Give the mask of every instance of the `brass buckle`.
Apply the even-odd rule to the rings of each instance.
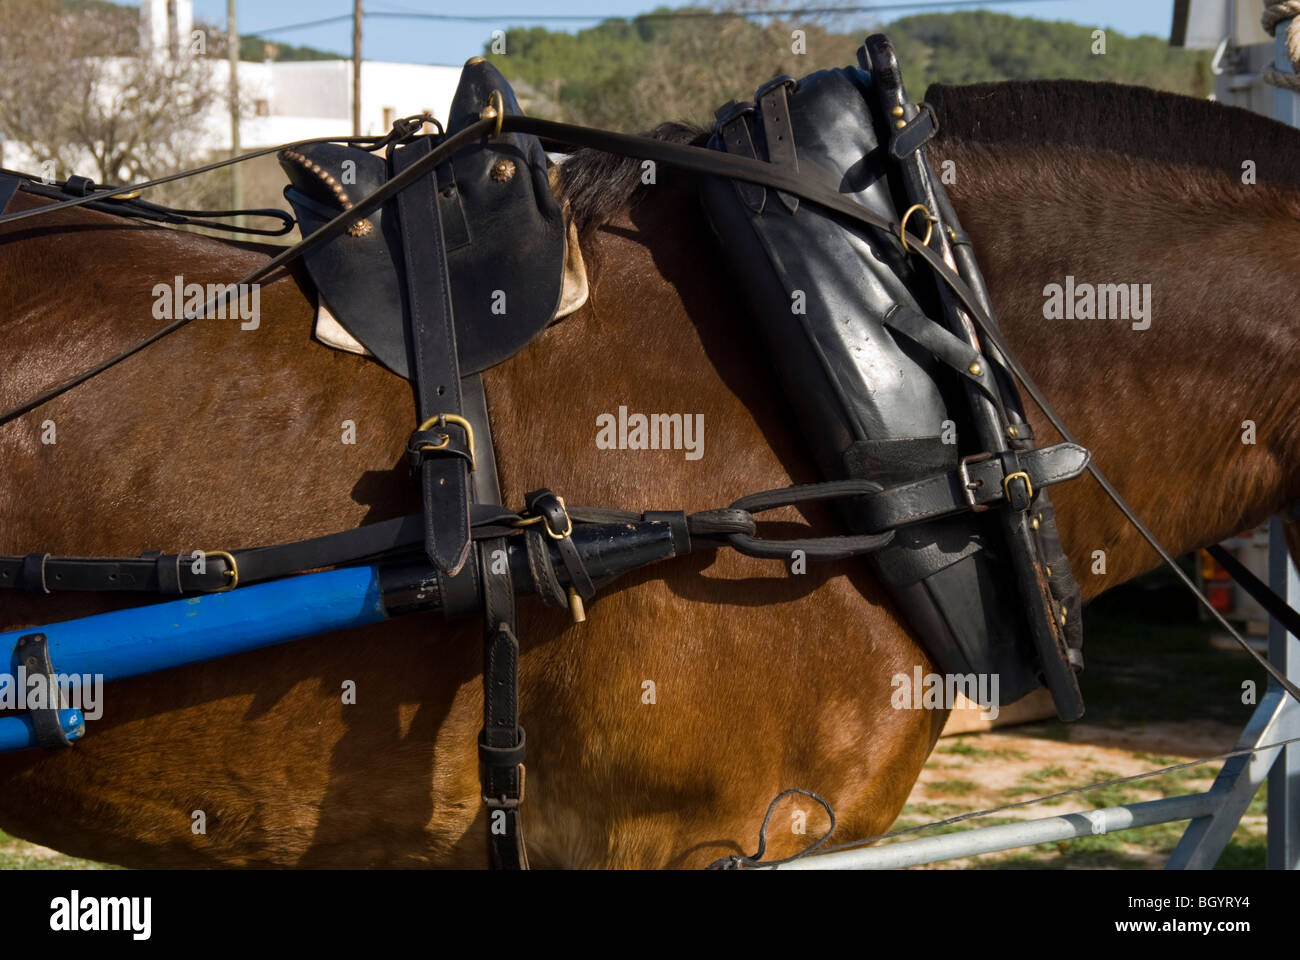
[[[1031,480],[1026,471],[1019,471],[1006,475],[1003,480],[1003,485],[1004,495],[1008,502],[1012,501],[1009,489],[1009,482],[1014,479],[1018,478],[1023,479],[1026,486],[1027,494],[1028,499],[1032,501],[1034,494]]]
[[[204,551],[205,564],[207,558],[212,557],[224,559],[230,568],[223,573],[230,579],[229,584],[211,592],[227,592],[234,589],[238,585],[239,579],[239,573],[236,558],[229,552],[220,550]]]
[[[931,214],[924,204],[914,204],[904,214],[900,222],[899,229],[900,240],[905,251],[909,253],[911,252],[907,239],[907,225],[911,216],[918,211],[924,213],[927,225],[925,235],[922,241],[922,246],[928,246],[933,235],[933,228],[935,223],[939,222],[938,218]]]
[[[549,522],[545,523],[545,526],[548,536],[557,541],[563,540],[572,534],[573,526],[573,522],[567,511],[567,506],[562,496],[556,495],[556,499],[559,503],[564,513],[567,527],[562,533],[557,533],[551,529]]]
[[[974,492],[983,485],[983,480],[972,480],[969,471],[969,465],[993,459],[993,453],[985,452],[960,458],[958,470],[964,497],[969,508],[974,512],[983,512],[989,510],[991,506],[977,503]]]
[[[511,521],[511,525],[517,528],[524,527],[542,522],[548,536],[557,541],[563,540],[572,534],[573,522],[567,511],[567,505],[562,496],[556,495],[556,499],[563,509],[567,526],[563,532],[558,533],[552,529],[545,515],[527,516]]]
[[[452,414],[439,414],[430,418],[419,426],[417,432],[423,432],[430,429],[436,424],[444,426],[449,422],[460,427],[466,432],[470,466],[471,471],[476,469],[475,441],[472,426],[468,420],[458,415]],[[441,442],[420,444],[419,451],[434,450],[444,450],[448,448],[451,439],[449,434],[443,434]]]

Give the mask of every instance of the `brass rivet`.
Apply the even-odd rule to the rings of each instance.
[[[1050,566],[1045,567],[1046,573],[1049,577],[1053,574],[1052,573]]]
[[[1063,609],[1060,618],[1060,622],[1063,626],[1066,622],[1067,616],[1067,612]]]
[[[1019,437],[1019,431],[1017,427],[1011,426],[1008,432],[1011,437]]]
[[[904,114],[904,108],[901,106],[896,106],[892,108],[892,115],[896,117],[902,117]]]
[[[516,167],[513,161],[506,159],[499,159],[493,166],[490,173],[491,179],[498,182],[508,182],[513,178],[516,172]]]
[[[897,129],[902,129],[906,127],[906,121],[899,119],[901,120],[896,121],[895,125]]]
[[[1031,527],[1035,530],[1039,529],[1039,523],[1038,519],[1033,519],[1031,522]]]
[[[469,58],[466,62],[465,66],[470,66],[479,64],[485,62],[485,58],[481,56],[476,56]]]
[[[971,374],[975,376],[978,376],[982,374],[982,366],[977,362],[970,364],[968,369]]]

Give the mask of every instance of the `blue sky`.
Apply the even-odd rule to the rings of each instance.
[[[363,36],[363,53],[366,59],[457,64],[478,53],[494,29],[533,23],[529,18],[547,14],[592,16],[585,23],[545,23],[551,29],[580,29],[608,16],[629,16],[652,9],[664,0],[527,0],[481,0],[473,5],[445,0],[365,0],[366,12],[470,13],[477,15],[502,15],[498,23],[451,23],[409,20],[367,19]],[[1131,35],[1146,33],[1167,38],[1171,23],[1173,0],[1030,0],[1026,2],[989,2],[981,7],[1008,13],[1096,25]],[[237,0],[240,33],[251,33],[291,24],[351,14],[352,0]],[[276,33],[272,39],[347,53],[351,48],[351,25],[345,22]],[[226,0],[195,0],[196,17],[224,25]],[[923,0],[910,9],[884,9],[877,15],[883,22],[924,9],[945,9]],[[870,15],[857,15],[848,25],[871,26]],[[821,0],[790,0],[788,6],[820,5]],[[890,7],[901,0],[879,0],[878,7]]]

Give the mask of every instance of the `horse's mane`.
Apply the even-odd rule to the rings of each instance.
[[[1243,161],[1256,160],[1259,183],[1300,188],[1300,131],[1252,112],[1206,100],[1136,86],[1079,80],[1034,80],[994,82],[959,86],[934,84],[925,96],[940,118],[938,142],[1078,148],[1110,152],[1160,163],[1203,168],[1228,175],[1240,183]],[[597,228],[643,193],[638,160],[583,148],[561,164],[561,192],[581,233]],[[702,145],[709,131],[702,126],[671,122],[661,124],[646,135],[669,142]]]
[[[642,192],[641,161],[636,158],[585,148],[574,152],[560,164],[560,199],[568,203],[570,214],[582,235],[599,227],[633,201]],[[641,135],[668,142],[680,144],[703,145],[709,133],[707,128],[678,122],[666,122]]]
[[[1197,167],[1224,173],[1240,182],[1244,160],[1256,160],[1259,183],[1300,187],[1300,130],[1255,113],[1219,103],[1152,89],[1113,83],[1072,80],[1002,81],[960,86],[934,84],[927,90],[926,99],[936,110],[940,121],[938,141],[1007,145],[1070,147],[1109,152],[1158,163]]]

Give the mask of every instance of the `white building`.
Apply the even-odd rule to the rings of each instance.
[[[352,134],[352,61],[351,60],[238,62],[238,83],[241,103],[240,136],[242,151],[320,136],[340,137]],[[426,112],[445,122],[460,75],[460,66],[363,61],[361,72],[361,135],[385,134],[397,118]],[[142,0],[140,11],[141,57],[189,57],[199,34],[194,31],[192,0]],[[192,146],[196,160],[228,152],[231,147],[231,121],[226,93],[230,88],[230,63],[226,58],[205,58],[213,87],[220,93],[213,108],[196,125]],[[21,144],[0,140],[0,166],[30,170],[33,160]],[[100,95],[111,102],[115,91],[103,90]]]
[[[347,135],[352,129],[352,64],[350,60],[267,62],[238,62],[240,97],[250,107],[241,118],[240,135],[246,149],[316,136]],[[383,134],[397,118],[427,112],[444,121],[461,72],[458,66],[363,61],[361,72],[361,135]],[[141,40],[143,55],[183,56],[193,27],[192,0],[141,0]],[[210,117],[211,150],[230,149],[229,114],[221,107]],[[229,62],[214,61],[214,81],[224,91],[229,89]]]

